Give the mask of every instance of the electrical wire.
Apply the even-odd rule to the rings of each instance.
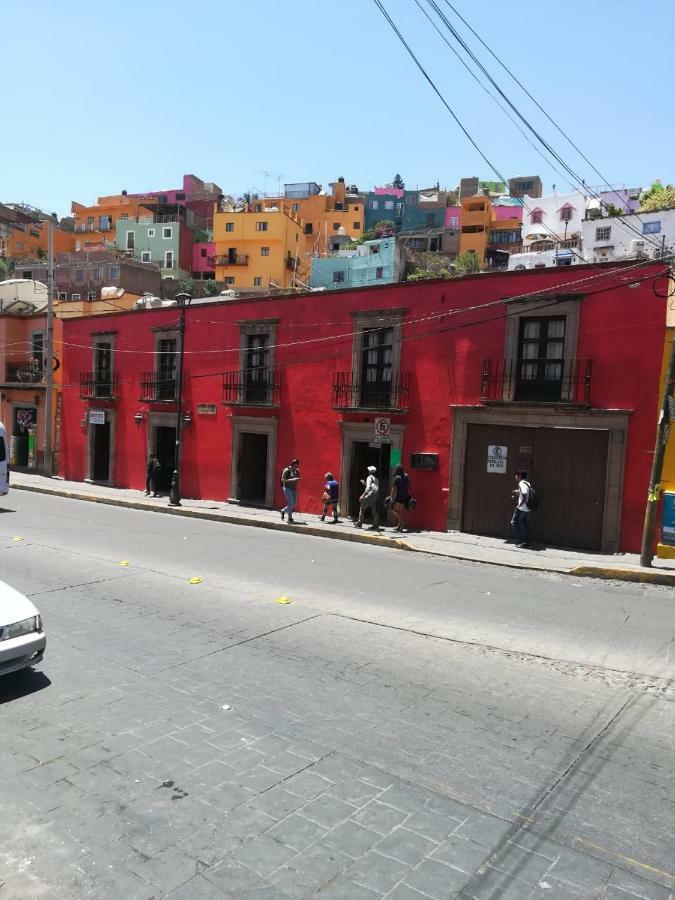
[[[480,309],[487,308],[516,299],[524,299],[554,290],[558,291],[566,286],[579,285],[598,278],[607,277],[613,277],[613,273],[619,271],[629,271],[636,266],[622,266],[606,272],[602,271],[595,274],[563,283],[554,287],[546,287],[527,293],[508,298],[502,298],[490,301],[470,307],[454,308],[408,320],[407,324],[412,325],[425,321],[441,318],[447,315],[460,315]],[[270,345],[270,349],[296,347],[323,343],[340,338],[347,338],[353,336],[353,330],[341,334],[329,335]],[[202,348],[195,350],[184,350],[185,355],[199,355],[223,353],[239,353],[239,346],[220,348]],[[127,353],[150,355],[155,356],[157,352],[153,349],[148,350],[140,348],[116,348],[110,348],[113,353]],[[64,346],[80,349],[90,349],[91,344],[83,344],[55,339],[54,342]],[[641,261],[637,267],[657,264],[650,261]],[[619,284],[626,282],[616,278]]]
[[[451,34],[482,72],[515,114],[554,159],[562,166],[584,191],[588,192],[607,209],[607,205],[602,199],[600,195],[586,185],[586,181],[572,169],[555,149],[539,132],[520,111],[502,89],[484,65],[471,49],[443,12],[436,0],[426,0],[427,4],[433,9]],[[623,226],[642,239],[646,237],[628,222],[623,222]],[[658,243],[651,240],[653,245],[658,248]],[[615,217],[621,219],[624,217]]]
[[[393,339],[393,343],[403,344],[414,340],[418,340],[435,335],[481,325],[507,317],[510,313],[507,307],[496,316],[484,317],[468,322],[461,322],[430,329],[421,333],[401,335]],[[354,335],[352,331],[345,334],[331,337],[334,342],[348,342],[348,346],[342,350],[334,350],[327,354],[299,359],[291,359],[275,364],[274,369],[291,368],[307,364],[315,364],[350,354]],[[446,310],[441,315],[446,317],[456,313],[483,310],[498,304],[509,306],[511,302],[523,300],[526,296],[518,296],[511,298],[505,298],[485,304],[461,310]],[[651,281],[654,293],[659,296],[655,289],[656,282],[664,275],[650,273],[638,278],[624,281],[623,284],[640,284],[644,281]],[[536,309],[543,309],[567,301],[570,294],[563,294],[547,301],[545,297]],[[222,377],[230,371],[216,371],[204,373],[185,374],[189,380],[213,377]],[[614,284],[586,293],[587,297],[617,289]],[[60,388],[81,388],[79,383],[71,384],[61,383]],[[434,317],[421,317],[416,323],[412,321],[405,323],[407,327]],[[117,384],[136,385],[139,380],[123,381]],[[595,331],[610,331],[615,329],[610,326]],[[252,367],[248,369],[238,370],[244,374],[258,367]],[[627,327],[636,328],[636,324],[632,323],[628,326],[616,326],[616,328]],[[239,347],[233,348],[233,352],[239,352]],[[652,321],[641,324],[656,324]]]

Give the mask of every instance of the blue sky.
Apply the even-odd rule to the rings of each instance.
[[[265,188],[263,170],[283,181],[317,180],[325,185],[341,175],[364,191],[401,173],[410,188],[436,182],[452,188],[462,176],[493,177],[420,75],[371,0],[297,0],[292,5],[275,0],[206,0],[193,4],[177,0],[120,0],[104,7],[84,0],[2,0],[3,58],[2,140],[0,144],[0,201],[23,201],[66,215],[72,198],[90,204],[101,194],[175,187],[185,171],[219,183],[226,192]],[[529,0],[453,0],[454,4],[611,181],[633,185],[675,180],[673,153],[675,122],[671,63],[675,5],[671,0],[569,0],[536,5]],[[546,188],[568,186],[549,168],[451,54],[411,0],[384,0],[385,5],[482,148],[506,175],[540,173]],[[524,107],[569,163],[592,185],[600,180],[530,105]],[[501,72],[499,79],[520,105],[522,97]]]

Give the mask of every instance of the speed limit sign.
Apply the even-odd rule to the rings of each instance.
[[[391,441],[390,435],[391,425],[391,419],[384,417],[376,417],[374,421],[375,441],[378,443],[390,443]]]

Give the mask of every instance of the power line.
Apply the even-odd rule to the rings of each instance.
[[[570,167],[555,149],[534,127],[509,98],[452,24],[443,12],[435,0],[427,0],[428,5],[434,10],[445,26],[498,92],[512,110],[535,137],[583,189],[600,202],[601,206],[607,206],[599,195],[586,185],[585,181]],[[642,233],[633,228],[629,222],[621,223],[641,239],[645,237]],[[658,247],[658,243],[652,240],[653,246]]]

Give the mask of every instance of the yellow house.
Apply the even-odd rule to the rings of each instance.
[[[662,386],[659,407],[660,411],[663,400],[663,393],[670,357],[672,344],[675,339],[675,290],[671,287],[669,293],[666,317],[666,334],[662,366],[661,381]],[[671,423],[665,454],[660,486],[662,492],[675,492],[675,429]],[[664,558],[675,558],[675,547],[661,543],[657,547],[657,556]]]
[[[258,201],[241,211],[220,211],[216,208],[213,221],[213,237],[216,259],[216,280],[236,289],[268,291],[272,289],[291,289],[304,286],[309,281],[309,261],[303,252],[304,246],[303,223],[297,214],[275,205],[272,200]]]

